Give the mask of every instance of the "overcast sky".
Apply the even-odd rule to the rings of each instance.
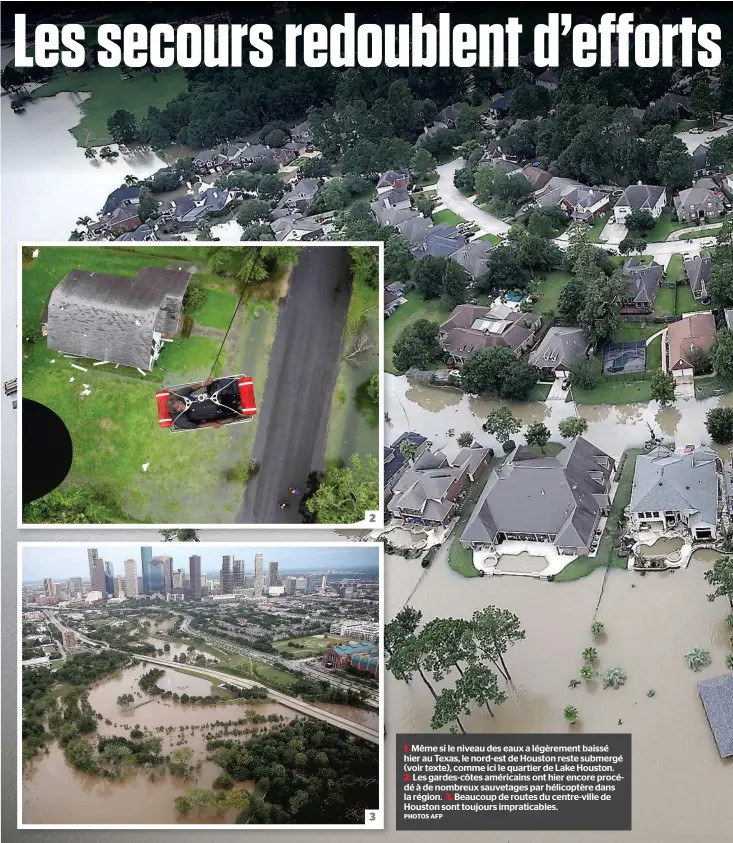
[[[218,576],[223,555],[231,555],[235,558],[245,560],[246,575],[253,575],[255,552],[262,552],[266,569],[270,561],[279,562],[279,572],[298,571],[358,570],[372,569],[378,572],[378,549],[351,543],[342,547],[328,547],[307,544],[296,547],[249,545],[234,542],[230,545],[208,546],[200,544],[152,544],[153,555],[172,555],[174,569],[182,568],[188,572],[189,558],[193,553],[201,556],[201,571]],[[100,557],[113,563],[116,575],[124,575],[124,560],[131,558],[137,559],[138,576],[142,576],[140,545],[108,545],[100,544],[75,547],[55,544],[42,547],[26,547],[23,551],[22,582],[35,582],[49,576],[55,581],[62,581],[74,576],[89,577],[87,547],[96,547]]]

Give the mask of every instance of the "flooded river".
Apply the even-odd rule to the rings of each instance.
[[[516,683],[493,719],[481,710],[463,720],[468,733],[567,732],[562,708],[573,703],[581,715],[576,730],[582,733],[632,732],[633,740],[633,832],[620,834],[591,832],[582,834],[582,843],[723,841],[730,834],[728,802],[733,791],[733,759],[721,761],[697,692],[697,681],[726,672],[725,657],[731,632],[724,623],[728,605],[722,600],[711,603],[705,598],[709,588],[702,575],[707,565],[697,559],[685,570],[643,577],[611,569],[601,595],[604,576],[601,570],[575,582],[555,584],[524,577],[490,577],[468,580],[452,572],[442,553],[425,572],[419,561],[387,556],[386,618],[392,618],[411,594],[410,605],[423,612],[423,622],[438,617],[467,617],[490,602],[518,614],[527,638],[509,650],[506,661]],[[386,688],[388,742],[387,789],[390,793],[394,733],[429,731],[433,700],[427,688],[418,680],[409,683],[390,681]],[[603,690],[594,683],[571,690],[567,683],[579,675],[584,647],[593,645],[588,627],[595,617],[605,623],[607,635],[597,645],[600,670],[619,665],[628,673],[628,684],[619,690]],[[470,843],[535,843],[537,833],[464,834]],[[688,669],[683,655],[695,646],[710,649],[714,664],[697,674]],[[542,843],[566,843],[571,838],[566,833],[542,834]],[[436,842],[449,840],[447,835],[437,835]]]

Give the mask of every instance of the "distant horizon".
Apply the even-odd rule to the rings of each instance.
[[[153,556],[168,555],[172,557],[174,571],[182,568],[188,573],[190,556],[197,555],[201,556],[201,574],[218,575],[221,568],[222,557],[228,555],[244,561],[246,574],[253,575],[255,554],[259,552],[263,554],[263,565],[266,570],[271,562],[277,562],[279,573],[325,573],[329,570],[379,571],[378,548],[354,545],[341,547],[312,545],[282,547],[233,544],[229,546],[209,547],[196,544],[144,543],[135,546],[109,545],[90,543],[81,548],[58,545],[24,547],[23,554],[21,584],[34,584],[49,576],[53,581],[62,581],[74,577],[89,579],[87,549],[97,548],[100,559],[113,563],[115,576],[124,574],[124,561],[131,558],[136,560],[137,576],[142,577],[141,547],[151,547]]]

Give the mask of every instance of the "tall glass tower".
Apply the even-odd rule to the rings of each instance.
[[[150,572],[150,566],[152,559],[152,547],[141,547],[142,572],[143,588],[143,594],[149,594],[154,593],[151,591]]]

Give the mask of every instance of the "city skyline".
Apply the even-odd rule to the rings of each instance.
[[[244,561],[248,575],[254,574],[255,554],[262,554],[264,568],[275,562],[279,573],[317,571],[336,569],[351,570],[367,570],[371,568],[378,573],[378,557],[374,548],[355,545],[351,547],[301,546],[224,545],[213,547],[196,543],[181,545],[166,543],[143,545],[106,545],[99,543],[82,547],[37,546],[24,548],[23,559],[22,583],[42,582],[47,576],[56,581],[78,577],[89,579],[89,551],[96,548],[99,559],[111,563],[116,572],[125,571],[125,561],[133,558],[136,563],[136,576],[142,576],[141,547],[152,547],[152,557],[171,556],[173,560],[173,571],[182,568],[188,573],[190,556],[200,556],[200,571],[218,579],[224,555]]]

